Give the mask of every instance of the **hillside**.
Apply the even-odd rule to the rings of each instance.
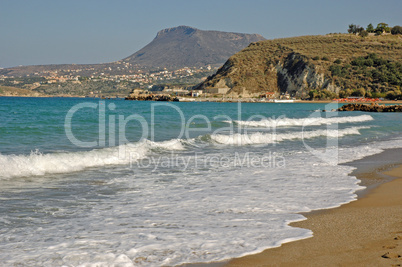
[[[15,96],[34,97],[44,96],[46,95],[37,92],[25,89],[18,88],[14,87],[4,86],[0,86],[0,96]]]
[[[255,34],[249,34],[214,31],[206,31],[186,26],[181,26],[177,27],[160,30],[153,41],[137,52],[122,61],[128,62],[134,65],[144,66],[153,68],[158,67],[177,68],[186,67],[199,67],[209,65],[217,65],[221,66],[230,56],[251,44],[249,43],[265,40],[261,35]]]
[[[353,95],[384,95],[391,90],[398,94],[402,85],[402,36],[387,35],[377,36],[371,36],[364,38],[351,34],[336,34],[321,36],[306,36],[262,41],[251,44],[246,48],[229,58],[225,64],[216,73],[196,88],[230,88],[229,94],[245,95],[250,94],[257,94],[263,92],[288,93],[293,96],[305,98],[311,95],[318,98]]]
[[[60,64],[38,65],[34,65],[13,67],[0,69],[0,75],[3,75],[7,77],[30,77],[34,76],[39,77],[45,77],[50,76],[56,73],[59,75],[77,75],[84,76],[99,75],[99,73],[117,74],[122,72],[121,70],[116,68],[121,67],[121,63],[103,63],[99,64]],[[124,69],[125,73],[127,72],[127,69]]]

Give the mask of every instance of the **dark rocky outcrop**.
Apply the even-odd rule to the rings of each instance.
[[[344,105],[337,110],[340,111],[355,111],[374,112],[402,112],[402,105],[387,105],[389,106],[374,104],[374,103],[369,105],[365,104],[348,104]]]
[[[125,100],[130,100],[147,101],[169,101],[178,102],[179,100],[178,98],[173,96],[167,95],[140,95],[136,96],[130,96],[125,98]]]

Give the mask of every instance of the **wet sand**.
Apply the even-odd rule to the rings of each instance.
[[[303,221],[290,224],[291,226],[311,229],[315,235],[311,238],[284,244],[280,247],[266,250],[261,253],[231,260],[225,266],[402,266],[402,165],[394,166],[396,162],[401,163],[401,149],[396,149],[366,158],[362,164],[358,161],[353,164],[358,167],[356,175],[369,189],[359,193],[359,199],[338,208],[304,214],[308,219]]]

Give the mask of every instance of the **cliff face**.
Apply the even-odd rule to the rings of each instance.
[[[284,62],[279,62],[275,67],[277,79],[277,88],[274,89],[282,93],[286,92],[297,97],[304,97],[308,95],[309,90],[319,90],[326,89],[335,93],[339,93],[339,88],[335,86],[331,83],[330,79],[320,72],[318,67],[310,63],[306,57],[296,53],[292,52],[285,58]]]
[[[307,97],[310,90],[317,90],[326,89],[338,94],[339,88],[333,85],[329,77],[326,77],[323,72],[319,67],[311,63],[307,57],[286,48],[280,47],[275,51],[264,51],[257,48],[262,44],[257,43],[253,43],[246,49],[231,58],[218,70],[216,74],[210,77],[203,83],[198,86],[199,89],[215,87],[222,88],[232,88],[228,93],[241,94],[256,94],[264,92],[287,93],[293,96],[300,97]],[[267,59],[266,53],[271,53],[277,57],[277,59]]]
[[[366,56],[370,53],[375,53],[388,62],[400,62],[402,58],[402,43],[401,38],[391,36],[385,37],[371,37],[367,39],[352,35],[330,35],[326,36],[309,36],[263,41],[251,44],[246,48],[229,58],[225,64],[219,69],[215,75],[208,77],[206,81],[198,85],[197,88],[219,88],[223,87],[230,88],[229,94],[248,94],[253,95],[269,92],[274,92],[278,94],[286,92],[295,97],[308,97],[310,90],[325,90],[337,94],[342,90],[363,88],[374,91],[381,87],[393,89],[392,84],[373,85],[370,81],[361,79],[358,69],[353,66],[353,59],[360,56]],[[350,69],[349,73],[344,73],[342,79],[348,79],[346,84],[330,70],[335,66]],[[372,66],[370,71],[374,70],[376,66]]]

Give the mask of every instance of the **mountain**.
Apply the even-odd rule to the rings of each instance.
[[[250,43],[265,40],[261,35],[214,31],[206,31],[187,26],[177,26],[179,27],[170,28],[159,31],[153,41],[137,52],[122,60],[131,64],[153,68],[156,67],[179,68],[186,67],[201,67],[207,65],[221,65],[233,54],[248,46]]]
[[[277,94],[286,93],[296,97],[331,98],[338,95],[345,97],[350,95],[361,96],[383,97],[389,94],[401,97],[402,77],[402,37],[393,35],[369,36],[365,38],[351,34],[331,34],[323,36],[306,36],[269,40],[253,43],[246,48],[230,57],[224,65],[212,76],[195,88],[201,89],[210,88],[229,88],[229,94],[238,95],[256,95],[267,92],[273,92]]]
[[[150,68],[165,68],[175,69],[185,67],[200,67],[209,65],[218,67],[224,63],[230,56],[244,48],[252,42],[265,40],[261,35],[212,31],[205,31],[186,26],[177,26],[179,27],[170,28],[159,31],[153,41],[137,52],[126,58],[115,62],[98,64],[61,64],[47,65],[25,66],[0,69],[0,75],[15,76],[40,75],[56,71],[62,74],[69,74],[85,76],[98,75],[102,73],[109,74],[127,74],[137,69]]]

